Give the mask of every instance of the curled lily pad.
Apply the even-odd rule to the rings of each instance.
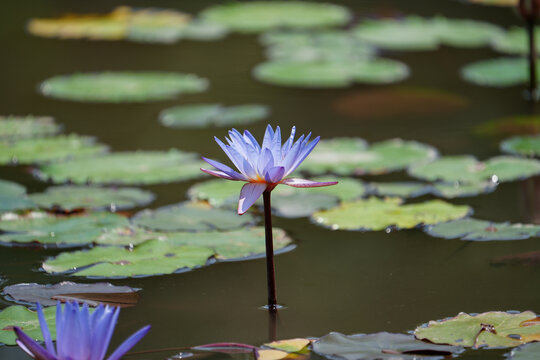
[[[438,359],[461,352],[462,348],[455,346],[441,345],[433,344],[417,340],[412,335],[396,334],[384,332],[369,334],[344,335],[336,332],[331,332],[314,342],[312,346],[315,353],[330,359],[359,360],[405,360]]]
[[[500,147],[502,151],[507,153],[526,156],[540,156],[540,136],[517,136],[505,140],[501,143]]]
[[[415,165],[409,169],[409,175],[430,181],[441,180],[447,182],[453,182],[474,183],[486,181],[501,182],[513,181],[530,177],[540,173],[540,162],[533,159],[526,159],[509,156],[502,156],[494,157],[483,162],[477,160],[471,156],[445,156],[428,163]]]
[[[527,239],[531,237],[536,237],[540,235],[540,225],[522,224],[499,223],[475,219],[470,218],[452,221],[429,226],[424,229],[426,233],[432,236],[448,239],[457,239],[475,241],[517,240]]]
[[[454,205],[440,200],[433,200],[422,203],[410,204],[403,204],[400,198],[390,198],[380,199],[373,197],[367,199],[343,203],[339,206],[328,210],[319,211],[313,214],[311,219],[316,223],[334,230],[354,230],[373,231],[382,230],[394,226],[400,229],[408,229],[423,225],[435,224],[462,218],[471,213],[471,207]]]
[[[95,210],[100,209],[125,209],[134,207],[138,205],[145,205],[149,203],[154,199],[154,195],[150,192],[135,188],[107,188],[95,186],[84,186],[67,185],[63,186],[48,187],[45,192],[31,194],[29,197],[33,202],[43,208],[58,208],[69,211],[82,208]]]
[[[186,180],[196,178],[203,175],[200,169],[203,165],[197,154],[184,152],[174,149],[167,151],[149,151],[121,152],[93,158],[81,159],[42,166],[36,175],[43,180],[50,180],[56,183],[72,182],[76,184],[96,183],[113,184],[152,184]]]
[[[21,305],[15,305],[3,309],[0,313],[0,343],[8,345],[16,345],[16,336],[13,330],[13,326],[18,326],[30,337],[39,341],[44,341],[39,323],[38,317],[36,312],[32,311]],[[48,325],[48,326],[52,340],[56,338],[55,320],[56,308],[54,307],[48,307],[43,310],[45,319]]]
[[[15,141],[0,141],[0,164],[19,164],[39,163],[81,158],[98,155],[107,151],[107,146],[95,142],[94,138],[72,134],[73,135],[63,135],[52,137],[33,139],[26,139]]]
[[[0,228],[4,233],[0,235],[0,243],[7,244],[21,244],[37,245],[45,247],[52,247],[79,246],[91,243],[106,229],[110,229],[122,226],[127,226],[129,223],[127,219],[121,215],[110,213],[95,213],[67,216],[57,216],[42,212],[31,212],[24,215],[4,214],[0,220]]]
[[[233,31],[248,33],[258,32],[274,28],[311,28],[337,26],[347,23],[351,17],[349,10],[344,7],[337,5],[320,3],[293,1],[252,1],[247,3],[238,2],[221,4],[210,7],[203,11],[201,15],[203,19],[222,25]]]
[[[469,64],[462,68],[461,73],[464,79],[478,85],[498,87],[512,86],[526,83],[529,79],[528,64],[526,59],[520,58],[497,58]],[[540,79],[540,72],[537,77]],[[538,66],[540,65],[540,61],[538,61]]]
[[[414,334],[416,338],[438,344],[447,344],[459,346],[478,348],[512,347],[533,341],[537,341],[540,337],[540,321],[538,323],[536,314],[530,311],[518,313],[512,313],[497,311],[493,311],[475,315],[471,315],[464,313],[460,313],[455,317],[443,320],[431,321],[427,324],[419,327],[415,330]]]
[[[54,135],[60,131],[61,127],[60,125],[55,123],[53,117],[37,116],[32,116],[0,116],[0,139],[14,139],[31,138]]]
[[[529,50],[528,40],[528,36],[524,27],[513,27],[506,31],[507,32],[502,32],[493,38],[491,44],[494,49],[501,52],[509,54],[515,54],[524,55],[528,54]],[[535,33],[536,45],[537,50],[540,45],[540,30],[536,29]]]
[[[173,107],[163,110],[160,114],[160,122],[165,126],[175,128],[200,128],[212,125],[219,126],[227,126],[248,124],[266,118],[270,112],[267,106],[254,104],[225,107],[218,104],[200,104],[198,105],[185,105]]]
[[[523,345],[513,349],[506,357],[510,360],[536,360],[540,351],[540,342]]]
[[[101,73],[84,73],[52,77],[44,81],[40,87],[41,93],[51,97],[75,101],[100,102],[138,102],[169,99],[183,93],[197,93],[208,89],[208,81],[195,75],[191,74],[156,72],[103,72]]]
[[[131,220],[133,224],[154,230],[161,231],[198,231],[221,230],[229,230],[253,224],[256,219],[250,214],[244,214],[244,216],[239,216],[236,212],[226,209],[221,209],[213,208],[204,203],[187,203],[169,206],[153,210],[144,210],[136,214]]]

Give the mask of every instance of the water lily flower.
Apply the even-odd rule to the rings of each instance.
[[[311,132],[306,136],[302,135],[294,142],[296,128],[293,127],[290,135],[282,146],[280,126],[275,131],[268,124],[261,146],[249,131],[245,130],[243,134],[234,129],[228,132],[230,137],[226,139],[228,146],[215,137],[216,141],[239,171],[234,170],[228,166],[217,161],[203,157],[203,159],[218,170],[200,169],[211,175],[230,180],[248,182],[241,189],[238,207],[238,214],[244,214],[265,191],[271,191],[279,184],[302,188],[307,187],[317,187],[334,185],[338,182],[319,182],[303,179],[286,177],[294,171],[310,153],[319,141],[320,137],[317,137],[310,142]]]
[[[91,314],[87,304],[80,307],[77,302],[69,303],[64,304],[64,311],[58,302],[56,310],[56,350],[53,344],[41,305],[37,303],[37,311],[40,325],[46,348],[44,348],[26,334],[18,327],[13,327],[17,337],[17,343],[28,355],[37,360],[104,360],[119,314],[119,308],[100,305]],[[106,360],[118,360],[149,332],[150,326],[145,326],[125,340]]]

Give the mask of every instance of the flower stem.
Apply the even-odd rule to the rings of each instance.
[[[277,304],[276,294],[275,275],[274,255],[273,246],[271,202],[271,191],[265,190],[263,193],[265,224],[266,257],[267,273],[268,301],[268,310],[271,312],[276,312],[278,307]]]
[[[529,90],[531,99],[535,100],[536,97],[537,83],[536,54],[535,33],[535,19],[531,19],[527,21],[527,28],[529,44]]]

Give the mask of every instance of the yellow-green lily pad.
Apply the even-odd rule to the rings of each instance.
[[[474,84],[486,86],[501,87],[512,86],[527,83],[529,79],[528,61],[523,58],[494,58],[496,59],[485,60],[469,64],[462,68],[461,73],[464,79]],[[540,73],[538,73],[538,78],[540,81]],[[540,59],[537,66],[540,66]]]
[[[60,125],[56,123],[52,117],[40,116],[12,116],[0,116],[0,139],[4,140],[7,139],[14,139],[33,138],[54,135],[60,131],[61,127]]]
[[[509,54],[525,55],[529,53],[528,37],[527,33],[524,27],[518,27],[514,26],[506,31],[499,34],[493,38],[491,44],[494,50]],[[536,46],[537,52],[540,45],[540,30],[536,28],[535,35],[536,42]]]
[[[510,353],[506,355],[509,360],[536,360],[540,351],[540,345],[539,341],[534,343],[526,344],[513,349]]]
[[[501,150],[504,152],[517,155],[536,157],[540,156],[540,134],[535,136],[517,136],[504,140],[500,145]]]
[[[17,338],[13,330],[15,326],[19,327],[30,337],[39,341],[44,341],[40,327],[38,317],[36,312],[32,311],[21,305],[15,305],[4,308],[0,313],[0,343],[8,345],[15,345]],[[55,321],[56,307],[48,307],[43,310],[45,319],[48,325],[48,326],[52,340],[56,338],[56,328]]]

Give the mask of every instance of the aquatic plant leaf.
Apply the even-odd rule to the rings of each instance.
[[[61,283],[44,285],[35,283],[26,283],[11,285],[4,288],[3,293],[12,299],[20,303],[31,305],[39,303],[43,306],[55,306],[58,300],[64,302],[67,300],[71,301],[76,299],[80,303],[86,303],[90,306],[96,306],[100,304],[124,307],[136,305],[139,296],[136,289],[126,286],[115,286],[109,283],[80,284],[66,281]]]
[[[402,200],[398,198],[391,198],[379,199],[371,196],[371,198],[342,203],[340,206],[328,210],[318,211],[311,216],[312,222],[336,230],[351,230],[372,231],[383,230],[390,227],[395,227],[399,229],[408,229],[423,225],[435,224],[462,218],[470,214],[472,210],[467,206],[452,205],[441,200],[433,200],[421,203],[411,204],[402,204]]]
[[[26,116],[15,116],[12,115],[8,116],[0,116],[0,139],[18,139],[31,138],[54,135],[60,131],[61,127],[60,125],[55,123],[53,117],[39,116],[34,116],[30,115]]]
[[[175,128],[201,128],[214,125],[217,126],[228,126],[249,124],[265,118],[269,115],[269,110],[267,106],[254,104],[231,106],[227,107],[217,104],[200,104],[198,105],[185,105],[173,107],[163,110],[160,114],[160,122],[165,126]]]
[[[209,41],[218,40],[223,38],[227,35],[228,31],[226,27],[215,23],[199,19],[195,19],[188,24],[188,26],[183,29],[182,34],[182,38],[191,40],[204,41]]]
[[[492,311],[475,315],[471,315],[464,313],[460,313],[455,317],[443,320],[431,321],[427,324],[416,328],[414,335],[421,340],[426,340],[438,344],[448,344],[460,346],[477,348],[514,347],[532,341],[540,336],[540,322],[527,323],[527,321],[536,319],[536,314],[530,311],[518,313],[510,313],[498,311]]]
[[[265,343],[264,346],[278,350],[284,351],[290,353],[295,353],[300,352],[306,349],[309,344],[311,344],[311,340],[303,338],[293,338],[295,339],[290,339],[274,341],[269,343]]]
[[[317,147],[303,163],[300,170],[316,174],[331,172],[342,175],[359,174],[380,174],[404,169],[416,163],[422,163],[433,159],[438,156],[437,150],[430,146],[418,142],[393,139],[376,143],[368,148],[366,143],[363,139],[355,138],[337,138],[333,139],[320,141]]]
[[[431,190],[428,184],[416,182],[387,182],[385,183],[381,182],[379,183],[370,183],[369,185],[372,190],[373,194],[380,196],[392,196],[404,198],[415,197],[421,196],[430,193]]]
[[[469,218],[442,223],[425,227],[424,231],[431,236],[448,239],[457,239],[475,241],[517,240],[521,240],[540,235],[540,225],[524,224],[512,224],[507,222],[499,223]]]
[[[476,128],[476,132],[481,135],[523,135],[536,134],[540,133],[540,117],[533,115],[531,116],[521,116],[509,117],[486,122],[480,125]]]
[[[540,136],[516,136],[505,140],[501,142],[500,147],[502,151],[508,153],[518,155],[537,157],[540,156]]]
[[[489,182],[459,183],[460,182],[450,183],[438,182],[430,184],[415,182],[401,182],[369,183],[370,193],[379,196],[394,196],[404,198],[412,198],[422,196],[428,194],[432,194],[438,197],[447,198],[466,197],[494,191],[497,187],[497,183]]]
[[[299,29],[338,26],[347,23],[351,17],[349,10],[342,6],[330,4],[294,1],[252,1],[247,3],[236,2],[217,5],[208,8],[201,13],[201,17],[205,20],[222,25],[232,31],[247,33],[253,33],[275,28],[297,28]]]
[[[95,142],[94,138],[72,134],[70,135],[61,135],[53,137],[49,137],[33,139],[24,139],[15,141],[5,140],[0,142],[0,164],[23,164],[40,163],[65,160],[81,158],[98,155],[106,152],[109,147]]]
[[[308,217],[316,211],[331,208],[338,205],[339,201],[338,197],[327,194],[320,193],[312,194],[307,191],[298,191],[293,190],[289,195],[285,195],[277,194],[273,196],[272,203],[272,208],[277,216],[289,218]],[[297,189],[300,190],[306,190],[304,189]]]
[[[229,181],[224,181],[220,179],[214,179],[198,183],[189,188],[187,195],[192,201],[207,201],[211,206],[218,207],[236,207],[238,203],[240,191],[243,185],[241,182]]]
[[[36,176],[43,180],[50,180],[55,183],[71,182],[77,184],[95,183],[108,184],[150,184],[189,180],[205,175],[199,170],[205,163],[200,160],[197,154],[172,149],[168,151],[149,151],[119,152],[93,158],[82,159],[61,163],[51,164],[43,166],[36,172]]]
[[[513,54],[524,55],[528,54],[529,50],[528,40],[528,36],[524,27],[520,27],[514,26],[504,32],[499,33],[492,39],[491,44],[493,49],[497,51],[509,54]],[[540,45],[540,39],[538,38],[540,35],[540,30],[536,29],[535,33],[536,45],[537,50]]]
[[[498,183],[490,181],[477,181],[479,182],[461,183],[457,182],[453,183],[438,182],[431,185],[432,189],[431,191],[433,195],[449,199],[453,198],[475,196],[480,194],[489,193],[493,191],[497,188]]]
[[[126,209],[134,207],[138,205],[145,205],[149,203],[154,199],[154,195],[150,192],[136,188],[107,188],[90,185],[85,186],[83,185],[66,185],[62,186],[48,187],[44,193],[36,193],[29,195],[29,199],[38,205],[43,208],[57,208],[69,211],[82,208],[95,210],[100,209]]]
[[[463,78],[468,81],[478,85],[498,87],[512,86],[527,83],[529,78],[528,65],[526,58],[496,58],[477,62],[469,64],[462,68],[461,73]],[[540,79],[540,72],[537,77]],[[540,65],[540,60],[537,65]]]
[[[540,345],[539,341],[534,343],[526,344],[513,349],[509,354],[506,354],[506,358],[510,360],[536,360],[540,351]]]
[[[132,11],[127,7],[127,14],[126,39],[133,41],[144,42],[173,43],[181,38],[184,30],[188,27],[191,21],[191,15],[168,9],[143,9]]]
[[[461,352],[462,348],[454,346],[432,344],[417,340],[412,335],[398,334],[384,332],[369,334],[344,335],[336,332],[332,332],[316,340],[312,345],[313,351],[319,355],[332,359],[357,360],[408,360],[431,359],[438,359]]]
[[[46,96],[67,100],[93,102],[139,102],[170,99],[182,93],[196,93],[204,91],[208,88],[208,81],[193,74],[154,72],[103,72],[99,73],[82,73],[69,75],[57,76],[48,79],[41,83],[40,88],[41,93]]]
[[[43,341],[42,335],[37,314],[36,312],[32,311],[21,305],[16,305],[12,306],[9,306],[0,311],[0,343],[8,345],[16,345],[16,336],[13,330],[13,326],[18,326],[30,337],[39,341]],[[48,307],[43,309],[45,319],[48,325],[51,337],[54,341],[56,337],[56,327],[55,323],[56,307]]]
[[[430,181],[434,181],[439,180],[447,182],[452,182],[475,183],[488,181],[499,182],[504,182],[524,179],[536,175],[540,173],[540,162],[536,160],[509,156],[499,156],[488,159],[487,161],[481,162],[470,156],[467,155],[463,156],[445,156],[428,163],[415,165],[408,170],[409,175]]]
[[[450,19],[439,16],[432,19],[432,25],[438,36],[440,42],[445,45],[468,48],[475,47],[480,47],[488,45],[493,42],[493,38],[503,33],[503,29],[497,25],[486,22],[466,19]]]
[[[0,236],[0,244],[15,243],[19,245],[25,244],[32,245],[37,245],[45,247],[52,247],[79,246],[91,243],[106,229],[110,229],[122,226],[127,226],[129,223],[127,218],[117,214],[104,212],[102,213],[92,213],[68,216],[57,216],[43,212],[31,212],[25,215],[5,214],[0,220],[0,230],[5,231]]]
[[[0,213],[5,212],[22,210],[35,208],[37,205],[26,196],[26,188],[23,186],[14,182],[3,180],[0,179]]]
[[[213,208],[205,203],[186,202],[184,203],[162,207],[155,210],[146,209],[139,212],[131,219],[132,224],[157,231],[199,231],[222,230],[228,230],[254,224],[255,218],[250,214],[245,214],[239,217],[236,212],[225,209],[221,209]]]
[[[11,196],[13,197],[22,196],[26,194],[26,189],[24,186],[17,183],[5,180],[0,179],[0,196]]]

